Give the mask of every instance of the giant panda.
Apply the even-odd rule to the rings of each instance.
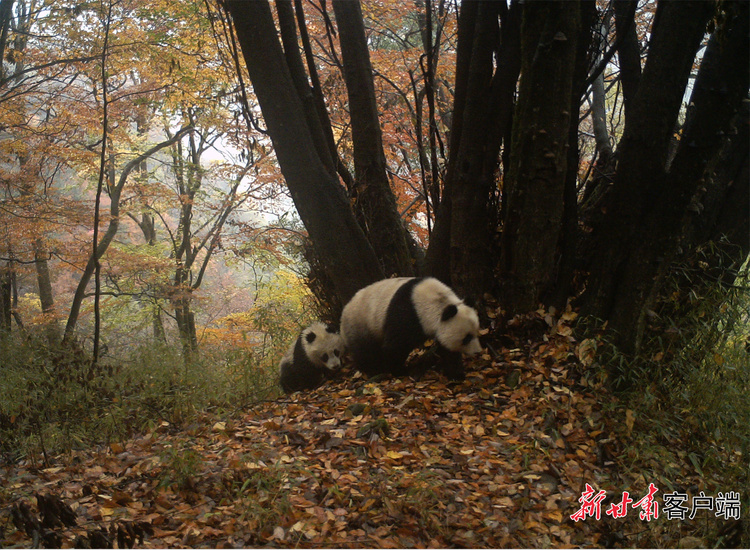
[[[429,338],[434,338],[438,343],[442,357],[444,372],[452,379],[463,379],[464,375],[461,353],[475,354],[481,351],[478,335],[479,324],[477,312],[467,305],[446,285],[434,278],[421,278],[404,277],[381,280],[359,290],[344,308],[341,319],[341,333],[347,350],[351,352],[357,369],[369,375],[388,373],[398,376],[406,374],[405,362],[410,352]]]
[[[320,322],[316,322],[304,329],[282,358],[279,366],[281,387],[287,393],[307,389],[313,389],[319,385],[336,369],[340,366],[341,356],[343,352],[343,340],[335,329]]]

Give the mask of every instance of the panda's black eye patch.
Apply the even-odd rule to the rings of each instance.
[[[327,362],[328,360],[328,354],[326,353],[324,354],[323,354],[321,358],[323,362]]]
[[[313,332],[311,332],[307,334],[306,339],[308,343],[312,343],[316,338],[316,334]]]
[[[334,355],[337,357],[339,357],[340,353],[338,349],[337,349],[335,350],[334,351]]]
[[[474,336],[470,333],[464,337],[462,341],[462,345],[466,346],[467,345],[473,340]]]

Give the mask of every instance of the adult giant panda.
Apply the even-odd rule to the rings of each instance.
[[[347,349],[352,353],[357,369],[369,375],[389,373],[399,376],[406,373],[405,362],[410,352],[429,338],[437,339],[443,358],[443,369],[449,377],[460,380],[464,377],[461,353],[474,354],[481,351],[478,336],[479,323],[476,311],[462,302],[449,287],[434,278],[417,278],[403,277],[382,280],[359,290],[344,308],[341,320],[341,334]]]
[[[343,341],[341,336],[331,327],[317,321],[304,330],[290,347],[283,357],[280,363],[280,384],[286,393],[307,389],[313,389],[322,383],[334,370],[340,366],[341,356],[343,352]]]

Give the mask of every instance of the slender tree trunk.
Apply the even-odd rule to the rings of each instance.
[[[314,139],[316,150],[321,160],[330,174],[335,177],[336,169],[334,161],[336,152],[329,120],[321,118],[304,67],[298,46],[297,29],[293,5],[289,0],[276,0],[276,5],[285,59],[297,93],[304,106],[305,117]],[[329,128],[324,128],[327,123]]]
[[[0,332],[11,333],[12,306],[12,265],[11,261],[7,261],[5,266],[0,267]]]
[[[423,93],[428,105],[428,139],[430,154],[428,183],[425,187],[425,203],[427,212],[428,230],[430,223],[430,204],[435,209],[439,207],[440,199],[440,179],[438,157],[438,128],[436,118],[436,92],[435,79],[439,55],[439,47],[442,30],[442,25],[437,24],[435,40],[433,40],[433,0],[424,0],[424,13],[419,17],[424,55],[424,60],[422,64],[422,74],[424,81]],[[426,154],[422,166],[426,168]],[[417,100],[421,108],[421,101]],[[419,128],[421,135],[421,124]]]
[[[110,219],[106,230],[99,241],[96,251],[91,254],[83,271],[72,302],[63,338],[63,344],[68,344],[73,335],[78,321],[81,306],[86,294],[87,287],[94,273],[96,264],[106,251],[119,230],[120,200],[122,191],[130,173],[144,160],[175,141],[181,139],[183,135],[192,130],[191,126],[180,130],[170,139],[156,145],[124,166],[117,182],[109,189],[110,205]]]
[[[526,312],[535,309],[554,282],[556,250],[561,235],[568,156],[569,129],[572,117],[577,119],[577,113],[571,113],[575,60],[580,24],[580,2],[533,2],[524,4],[522,35],[522,73],[515,119],[510,171],[506,178],[506,214],[502,240],[501,264],[503,281],[503,303],[510,313]]]
[[[327,169],[317,153],[312,133],[306,121],[303,106],[296,92],[278,40],[269,5],[264,1],[226,0],[224,4],[233,20],[256,96],[260,105],[282,171],[297,209],[325,269],[335,286],[342,303],[346,303],[358,289],[383,277],[383,273],[373,249],[353,216],[343,189]]]
[[[294,0],[295,11],[309,76],[312,87],[312,94],[314,106],[319,118],[328,148],[336,166],[336,171],[345,184],[347,189],[351,191],[354,185],[354,179],[338,153],[335,140],[326,105],[322,87],[318,75],[311,43],[305,21],[302,0]]]
[[[48,261],[48,254],[41,239],[37,239],[34,243],[35,266],[36,270],[38,287],[42,311],[45,317],[46,332],[49,343],[52,345],[60,342],[62,336],[55,314],[54,296],[50,276]]]

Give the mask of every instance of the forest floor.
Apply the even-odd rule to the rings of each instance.
[[[50,458],[47,465],[18,464],[0,467],[0,547],[314,547],[578,547],[701,546],[693,522],[665,519],[660,495],[676,488],[708,492],[713,486],[688,463],[655,462],[645,470],[631,464],[644,464],[627,442],[636,420],[590,373],[595,347],[592,341],[575,342],[565,315],[559,320],[537,315],[504,341],[505,346],[469,363],[464,382],[450,382],[433,371],[420,378],[368,380],[360,376],[344,375],[315,390],[257,404],[230,419],[211,417],[179,429],[164,422],[147,434],[100,449]],[[648,499],[650,483],[657,488],[657,511]],[[633,502],[617,508],[626,490]],[[664,442],[677,455],[678,442]],[[579,522],[570,518],[582,510],[586,512]],[[588,483],[596,492],[583,499]],[[594,517],[599,503],[601,519]]]

